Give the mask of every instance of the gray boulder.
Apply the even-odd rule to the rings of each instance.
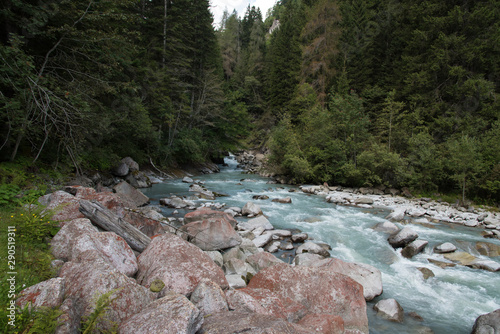
[[[51,251],[55,258],[63,260],[68,261],[72,259],[72,251],[74,242],[82,235],[91,233],[98,232],[98,229],[91,223],[89,219],[85,218],[77,218],[65,224],[57,233],[52,239],[51,244]]]
[[[377,315],[385,319],[392,321],[401,323],[404,319],[404,311],[398,302],[394,299],[384,299],[375,304],[373,308],[377,311]]]
[[[314,263],[324,259],[326,258],[318,254],[306,253],[301,253],[303,254],[299,254],[294,258],[294,262],[296,266],[300,265],[305,266],[310,266]]]
[[[136,162],[130,157],[126,157],[122,159],[121,162],[122,163],[126,164],[131,172],[139,171],[139,164]]]
[[[395,235],[391,235],[388,239],[388,241],[393,248],[400,248],[404,247],[410,243],[418,238],[418,234],[412,229],[410,227],[406,226],[400,231],[396,234]]]
[[[404,208],[400,208],[396,209],[387,216],[386,219],[393,221],[399,221],[403,220],[405,215],[406,209]]]
[[[193,292],[190,297],[190,301],[200,310],[202,316],[205,316],[219,312],[228,311],[228,304],[226,298],[226,296],[220,287],[215,283],[207,279],[203,279],[198,285]]]
[[[126,181],[122,181],[113,188],[114,192],[117,193],[120,198],[124,197],[126,199],[133,202],[137,207],[143,206],[149,202],[149,198],[140,191],[133,187]]]
[[[209,218],[204,220],[191,222],[181,227],[181,231],[185,231],[192,236],[190,241],[205,251],[212,250],[217,250],[229,248],[237,246],[241,244],[242,240],[238,233],[233,228],[228,220],[223,218]]]
[[[476,320],[473,327],[471,334],[496,334],[500,333],[500,308],[490,313],[479,316]]]
[[[412,242],[403,248],[402,253],[403,256],[407,258],[411,258],[424,250],[428,243],[428,241],[424,240],[417,239]]]
[[[242,222],[238,223],[238,228],[242,230],[254,230],[259,228],[263,228],[265,230],[271,230],[275,228],[273,226],[266,217],[262,215],[262,216],[257,217],[249,220],[245,222]]]
[[[449,242],[447,242],[434,247],[434,252],[439,253],[449,253],[453,252],[457,250],[457,247],[451,243]]]
[[[262,214],[262,211],[260,207],[256,204],[252,202],[247,202],[243,208],[242,209],[242,215],[245,216],[256,216]]]
[[[389,221],[384,221],[384,222],[376,224],[373,228],[375,231],[392,234],[396,233],[400,230],[398,226],[395,224]]]
[[[305,243],[297,248],[296,253],[297,254],[307,253],[318,254],[324,257],[330,257],[330,253],[323,247],[313,242],[310,241]]]

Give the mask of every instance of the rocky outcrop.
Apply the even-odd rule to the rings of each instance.
[[[207,278],[218,284],[223,289],[227,289],[228,285],[227,281],[221,268],[212,261],[212,259],[199,248],[175,235],[169,234],[165,234],[153,238],[150,244],[138,258],[138,264],[139,268],[137,277],[138,282],[147,287],[156,279],[162,280],[165,284],[165,290],[171,290],[178,293],[186,295],[190,294],[196,287],[202,279]]]

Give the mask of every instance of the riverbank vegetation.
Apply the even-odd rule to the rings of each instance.
[[[464,204],[467,198],[490,204],[498,203],[500,196],[500,108],[498,99],[500,75],[499,39],[500,6],[499,2],[425,1],[281,0],[267,14],[250,5],[244,13],[228,12],[214,25],[207,0],[185,1],[89,0],[53,1],[7,0],[0,5],[0,157],[3,165],[8,161],[28,161],[30,166],[47,165],[55,171],[70,165],[72,173],[81,174],[83,170],[108,169],[121,157],[130,156],[140,163],[154,162],[158,166],[201,161],[244,146],[271,150],[270,162],[275,172],[288,175],[293,182],[308,182],[358,186],[409,187],[414,193],[427,194],[443,193],[456,194]]]

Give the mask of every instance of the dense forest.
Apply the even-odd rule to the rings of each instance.
[[[259,8],[249,6],[244,14],[225,12],[221,22],[213,23],[208,0],[121,0],[47,0],[5,0],[0,6],[0,129],[0,159],[4,161],[29,158],[32,163],[71,164],[77,174],[88,168],[107,169],[120,157],[130,156],[142,163],[153,161],[158,164],[197,162],[215,157],[226,151],[244,147],[269,149],[271,168],[297,183],[308,182],[353,186],[406,187],[419,194],[454,193],[462,197],[497,203],[500,198],[500,62],[500,1],[471,1],[281,0],[264,17]]]

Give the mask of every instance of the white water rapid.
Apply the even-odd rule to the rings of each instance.
[[[237,162],[231,158],[226,158],[227,167],[222,167],[220,173],[200,176],[193,178],[205,182],[204,186],[209,190],[228,195],[227,197],[217,197],[216,202],[225,203],[227,207],[236,206],[242,208],[247,201],[252,201],[258,204],[275,228],[298,229],[307,233],[317,241],[326,242],[332,246],[331,255],[345,261],[366,263],[374,266],[381,270],[384,290],[383,294],[367,305],[370,329],[370,333],[426,333],[423,327],[430,327],[435,334],[461,334],[470,333],[475,320],[479,315],[491,312],[500,308],[500,272],[492,272],[460,266],[443,269],[429,262],[427,258],[443,259],[442,255],[432,253],[433,246],[450,241],[460,249],[481,258],[486,258],[477,253],[474,246],[475,242],[486,241],[500,245],[500,241],[482,238],[478,229],[455,225],[436,223],[418,224],[412,223],[412,228],[418,232],[420,238],[429,242],[424,252],[411,259],[407,259],[401,256],[401,250],[394,250],[387,242],[388,235],[372,230],[373,226],[382,221],[389,211],[381,209],[366,209],[338,206],[326,202],[324,197],[297,192],[288,192],[296,186],[268,184],[269,179],[253,175],[244,174],[236,168]],[[389,322],[376,316],[371,308],[379,299],[395,298],[405,310],[405,321],[401,324]],[[153,204],[157,204],[159,199],[173,194],[187,196],[194,195],[188,191],[189,185],[179,179],[167,181],[144,190],[145,194],[151,198]],[[418,267],[431,269],[435,276],[425,280]],[[281,198],[290,196],[293,204],[282,204],[270,201],[274,198]],[[165,216],[174,216],[181,217],[188,211],[178,210],[179,214],[173,215],[172,210],[162,207]],[[269,195],[269,200],[252,200],[253,195]],[[423,321],[418,320],[407,313],[415,312],[422,317]],[[487,258],[500,263],[500,257]]]

